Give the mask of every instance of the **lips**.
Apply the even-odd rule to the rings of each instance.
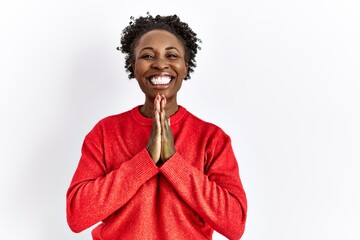
[[[168,75],[159,75],[161,76],[156,76],[150,77],[149,82],[150,80],[151,84],[156,85],[166,85],[170,83],[172,79],[172,77]]]

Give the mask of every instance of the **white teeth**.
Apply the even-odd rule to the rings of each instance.
[[[157,77],[152,77],[150,80],[150,82],[154,85],[164,85],[170,83],[171,79],[171,77],[169,76],[155,76]]]

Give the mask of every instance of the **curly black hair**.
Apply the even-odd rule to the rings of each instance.
[[[187,23],[181,21],[177,15],[163,16],[158,15],[154,17],[147,13],[147,16],[143,17],[142,16],[135,19],[134,17],[130,17],[130,22],[128,26],[122,31],[121,40],[121,47],[116,48],[125,54],[125,68],[129,75],[128,74],[129,79],[134,78],[134,73],[132,65],[135,61],[134,56],[134,49],[140,38],[146,33],[152,30],[165,30],[173,34],[183,43],[185,50],[185,61],[188,65],[188,73],[184,80],[191,79],[190,75],[194,70],[196,66],[196,62],[195,58],[197,51],[201,49],[198,43],[201,43],[201,39],[197,38],[197,34],[189,27]]]

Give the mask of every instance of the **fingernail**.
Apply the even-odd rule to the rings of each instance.
[[[162,94],[161,97],[161,101],[166,104],[166,98],[164,94]]]
[[[156,102],[159,101],[160,95],[161,94],[157,93],[155,99],[154,100],[154,104],[158,103]]]

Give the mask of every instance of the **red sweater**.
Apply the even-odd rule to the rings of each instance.
[[[244,231],[247,208],[246,196],[240,179],[238,166],[231,145],[230,138],[219,127],[201,120],[190,113],[184,108],[180,106],[178,112],[170,117],[171,126],[175,142],[176,153],[160,167],[155,165],[146,149],[152,125],[152,119],[142,116],[138,107],[121,114],[105,118],[98,123],[85,138],[83,145],[81,158],[67,193],[67,220],[70,227],[74,232],[79,232],[101,222],[92,232],[93,239],[100,240],[131,239],[152,240],[190,240],[211,239],[214,230],[231,239],[240,239]]]

